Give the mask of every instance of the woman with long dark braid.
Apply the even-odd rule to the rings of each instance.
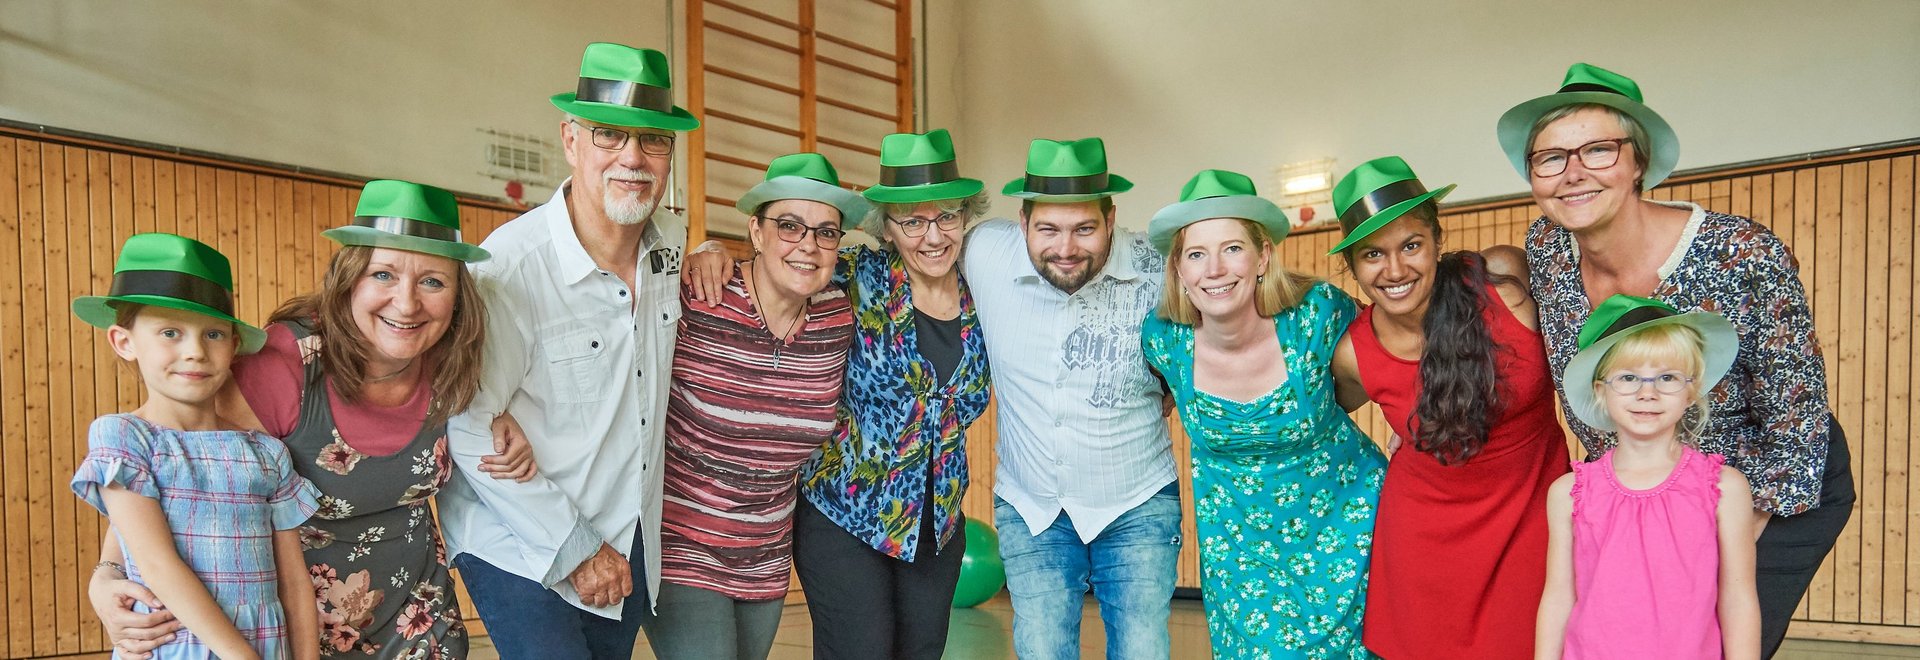
[[[1332,364],[1341,403],[1350,410],[1375,400],[1405,446],[1392,454],[1379,501],[1363,638],[1368,649],[1386,658],[1532,658],[1534,618],[1545,574],[1547,488],[1569,469],[1566,437],[1554,413],[1553,386],[1526,281],[1526,262],[1519,250],[1443,253],[1437,203],[1453,186],[1429,192],[1400,157],[1386,157],[1362,164],[1335,186],[1334,199],[1346,237],[1332,251],[1343,255],[1370,304],[1361,310],[1337,348]]]

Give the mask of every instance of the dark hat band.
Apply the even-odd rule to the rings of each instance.
[[[1674,316],[1674,312],[1661,307],[1649,305],[1633,309],[1623,314],[1606,328],[1594,341],[1595,343],[1617,333],[1642,323]]]
[[[952,160],[942,162],[905,166],[883,166],[880,175],[880,184],[889,187],[901,187],[927,185],[949,182],[959,178],[957,162]]]
[[[358,216],[353,219],[352,225],[370,228],[388,233],[449,242],[461,242],[461,234],[459,230],[437,224],[406,218],[386,216]]]
[[[115,273],[109,296],[114,297],[141,295],[173,298],[201,304],[229,316],[233,316],[233,304],[231,292],[214,281],[183,272],[159,270],[129,270]]]
[[[1358,224],[1388,208],[1405,201],[1426,194],[1428,191],[1418,179],[1408,179],[1381,186],[1355,201],[1347,210],[1340,215],[1340,221],[1349,228]]]
[[[575,100],[627,106],[664,113],[672,113],[671,89],[652,86],[630,81],[580,77]]]
[[[1024,192],[1051,195],[1065,195],[1088,194],[1104,192],[1108,188],[1109,176],[1105,171],[1095,174],[1065,177],[1035,175],[1030,173],[1025,176]]]
[[[1625,96],[1621,91],[1601,84],[1581,82],[1568,84],[1559,89],[1557,93],[1588,92],[1602,92]]]

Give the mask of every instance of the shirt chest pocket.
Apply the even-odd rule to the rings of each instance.
[[[606,380],[606,373],[614,367],[603,358],[611,351],[607,339],[599,329],[572,323],[564,323],[551,326],[544,331],[540,345],[549,382],[551,401],[564,404],[596,402],[605,399],[610,388],[602,386]]]

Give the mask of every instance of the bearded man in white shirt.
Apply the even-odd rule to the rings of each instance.
[[[697,129],[699,121],[671,103],[669,64],[661,52],[597,42],[585,48],[577,90],[550,99],[565,113],[559,141],[573,173],[549,202],[500,227],[482,243],[496,257],[473,272],[489,310],[481,387],[470,408],[449,422],[449,446],[457,472],[438,501],[450,552],[495,646],[505,658],[629,658],[658,586],[663,436],[668,377],[679,311],[677,279],[686,230],[681,220],[659,207],[670,171],[675,132]],[[479,458],[493,449],[492,423],[510,414],[531,442],[539,473],[525,482],[489,479]]]
[[[1093,138],[1074,141],[1033,140],[1024,177],[1009,183],[1002,192],[1023,200],[1019,223],[1003,219],[985,222],[968,233],[962,270],[975,301],[987,341],[997,413],[995,520],[1015,613],[1014,648],[1023,660],[1078,659],[1083,598],[1090,589],[1099,603],[1109,659],[1162,659],[1169,657],[1168,615],[1177,571],[1181,510],[1161,383],[1148,367],[1141,350],[1141,321],[1160,301],[1165,263],[1144,235],[1115,228],[1112,197],[1133,187],[1126,179],[1108,173],[1103,142]]]

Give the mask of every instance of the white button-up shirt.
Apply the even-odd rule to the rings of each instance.
[[[638,533],[643,541],[648,595],[658,594],[665,407],[679,309],[678,270],[686,232],[680,219],[664,210],[653,213],[643,238],[632,292],[621,278],[596,266],[572,227],[563,185],[549,202],[500,227],[482,244],[493,257],[470,266],[488,311],[481,387],[468,410],[450,420],[449,445],[457,472],[438,499],[450,554],[468,553],[496,567],[549,587],[575,606],[609,618],[620,619],[621,602],[598,608],[584,606],[568,577],[605,542],[625,556]],[[494,479],[478,469],[480,456],[494,453],[490,422],[503,411],[511,413],[526,433],[540,469],[527,483]]]
[[[1141,354],[1141,321],[1160,301],[1165,262],[1143,235],[1116,228],[1107,265],[1075,293],[1067,294],[1043,279],[1029,259],[1022,231],[1016,221],[997,219],[979,225],[968,233],[962,265],[986,338],[996,402],[998,441],[994,493],[1016,509],[1033,534],[1039,535],[1065,510],[1083,542],[1091,542],[1105,527],[1176,479],[1168,427],[1161,413],[1162,388]]]

